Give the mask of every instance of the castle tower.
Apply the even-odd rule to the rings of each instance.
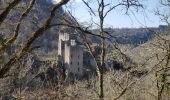
[[[61,61],[62,59],[63,64],[66,69],[67,71],[68,69],[68,73],[71,73],[77,76],[81,76],[82,75],[83,61],[83,48],[79,45],[76,44],[76,39],[75,34],[69,34],[64,32],[60,32],[59,36],[58,49],[58,55],[60,58]]]
[[[59,56],[63,56],[64,58],[64,46],[65,42],[68,42],[70,38],[69,34],[68,33],[60,32],[59,36],[58,47],[58,54]]]

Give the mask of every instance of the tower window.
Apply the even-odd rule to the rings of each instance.
[[[79,62],[76,64],[79,65]]]

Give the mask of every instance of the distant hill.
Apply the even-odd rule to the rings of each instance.
[[[123,28],[118,29],[106,28],[105,31],[111,34],[110,38],[110,39],[114,39],[111,36],[112,36],[115,37],[116,37],[116,42],[119,44],[130,44],[135,46],[139,46],[137,45],[145,43],[148,41],[154,38],[155,36],[155,32],[158,32],[156,33],[162,35],[167,34],[166,30],[167,32],[166,26],[162,25],[158,26],[160,27],[146,28]],[[94,43],[96,40],[99,44],[99,39],[95,39],[94,37],[91,37]],[[99,33],[99,30],[98,29],[94,29],[93,32],[95,33]]]

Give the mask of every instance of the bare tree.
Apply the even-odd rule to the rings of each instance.
[[[163,51],[164,56],[162,60],[160,61],[161,63],[159,65],[158,70],[157,70],[155,75],[157,78],[157,90],[158,88],[157,100],[161,100],[165,97],[162,96],[165,94],[165,90],[169,89],[168,88],[168,83],[169,85],[168,78],[169,69],[170,55],[170,46],[169,48],[170,44],[169,39],[165,39],[167,38],[161,36],[156,33],[156,35],[158,39],[157,44],[152,44],[156,47],[163,50],[164,52]],[[166,31],[163,32],[166,32],[168,35],[169,33],[170,19],[170,15],[169,10],[170,12],[170,1],[168,0],[160,0],[160,3],[161,7],[156,9],[155,14],[160,17],[160,20],[165,23],[167,24]],[[159,60],[159,55],[158,58]],[[166,8],[166,12],[165,10]]]
[[[104,28],[105,19],[109,13],[117,7],[119,7],[121,6],[126,8],[126,13],[127,13],[129,8],[131,7],[135,7],[138,9],[139,7],[143,7],[142,4],[139,3],[138,0],[123,0],[121,1],[117,4],[107,3],[103,0],[95,0],[93,1],[97,3],[97,13],[96,11],[88,1],[82,0],[85,5],[89,10],[90,14],[93,20],[93,16],[98,17],[100,23],[92,21],[92,23],[90,23],[88,27],[84,26],[78,22],[74,16],[70,13],[69,13],[73,20],[72,22],[68,20],[69,19],[63,17],[64,24],[54,24],[50,26],[53,27],[51,26],[61,25],[73,28],[77,30],[82,36],[83,41],[84,39],[85,44],[93,58],[95,62],[97,75],[99,80],[99,98],[103,98],[104,96],[104,90],[103,86],[104,82],[103,81],[105,64],[106,58],[105,60],[106,54],[106,41],[110,41],[108,37],[111,36],[108,34],[111,34],[104,30],[105,26]],[[101,50],[100,57],[100,63],[94,55],[92,49],[91,45],[89,42],[87,38],[87,35],[91,35],[96,37],[99,38],[100,38],[101,44],[101,46],[99,46]],[[93,33],[90,28],[94,23],[100,30],[99,29],[99,33]],[[125,93],[126,89],[125,89],[118,98],[122,96]],[[114,48],[115,46],[117,50],[118,49],[117,46],[114,45]],[[120,49],[119,48],[120,53],[124,54],[120,51]],[[114,38],[114,36],[112,36],[110,37]]]
[[[70,14],[72,20],[68,20],[68,19],[64,17],[60,19],[62,19],[64,23],[56,24],[51,25],[52,19],[54,18],[56,10],[60,7],[66,4],[69,0],[62,0],[54,6],[51,11],[50,15],[42,26],[38,26],[39,28],[34,32],[32,34],[28,39],[24,45],[18,50],[6,64],[4,64],[0,70],[0,78],[6,77],[6,76],[10,70],[13,66],[12,65],[21,58],[28,52],[33,48],[30,48],[34,41],[43,34],[43,32],[54,26],[65,26],[70,27],[74,29],[76,29],[85,43],[84,43],[88,49],[93,58],[95,62],[97,75],[98,76],[99,86],[99,90],[98,92],[99,98],[103,99],[104,97],[104,71],[106,58],[107,46],[108,41],[112,41],[108,37],[116,38],[113,36],[111,36],[109,32],[105,31],[105,19],[109,13],[110,13],[115,9],[118,7],[125,7],[126,14],[130,8],[130,7],[134,7],[137,9],[142,6],[139,2],[138,0],[119,0],[121,1],[117,4],[107,3],[103,0],[93,0],[98,3],[97,4],[97,10],[93,8],[89,1],[82,0],[87,8],[89,9],[90,15],[97,17],[100,21],[98,22],[93,21],[89,26],[85,26],[79,23],[74,16]],[[11,44],[18,38],[19,29],[23,20],[29,13],[33,7],[35,3],[36,0],[32,0],[29,6],[22,13],[19,20],[18,21],[11,37],[4,41],[4,44],[1,45],[0,48],[2,51]],[[102,44],[98,47],[101,49],[99,61],[98,62],[98,58],[94,56],[93,52],[92,47],[89,40],[87,35],[91,35],[96,37],[100,39],[101,43]],[[126,79],[127,79],[125,87],[124,87],[118,96],[113,99],[116,100],[123,96],[126,92],[136,81],[130,83],[129,80],[129,76],[127,75]],[[113,48],[119,52],[125,59],[129,59],[125,54],[121,52],[121,51],[117,45],[113,44]],[[93,25],[92,24],[99,28],[99,33],[95,33],[89,28]],[[7,15],[6,13],[7,17],[10,12],[9,10]],[[5,20],[4,18],[2,22]],[[62,82],[63,84],[63,79]]]
[[[66,4],[69,0],[62,0],[54,6],[51,11],[50,15],[45,22],[39,29],[32,33],[32,35],[27,41],[15,55],[1,68],[0,71],[1,75],[0,73],[0,78],[3,78],[6,73],[11,69],[11,65],[15,63],[18,59],[22,58],[23,55],[30,50],[29,48],[34,41],[40,36],[44,33],[43,32],[47,30],[51,22],[55,15],[56,10],[61,7],[61,6]],[[32,6],[31,4],[30,9],[27,10],[26,13],[29,12]],[[18,33],[16,31],[16,34],[15,33],[13,38],[15,39],[16,37],[15,35]],[[23,16],[25,16],[25,13],[23,13]],[[22,16],[20,21],[23,19]],[[32,3],[34,3],[34,0],[33,1]]]

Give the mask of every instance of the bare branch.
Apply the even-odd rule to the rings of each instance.
[[[12,37],[6,40],[4,44],[0,47],[0,51],[4,50],[4,49],[16,40],[18,36],[19,32],[20,26],[23,20],[28,14],[31,10],[33,6],[34,5],[36,0],[32,0],[29,6],[22,14],[17,24],[14,32]]]
[[[66,0],[62,1],[56,4],[52,9],[50,15],[46,21],[43,25],[43,26],[33,33],[32,32],[32,36],[27,40],[26,44],[24,44],[18,52],[0,69],[0,78],[3,78],[6,73],[11,69],[11,65],[15,63],[18,59],[22,58],[24,55],[29,49],[29,48],[34,41],[40,36],[44,33],[43,32],[47,30],[51,22],[55,15],[56,10],[62,6],[62,5],[66,4],[69,0]]]
[[[95,12],[93,10],[88,3],[89,2],[85,2],[87,1],[82,0],[85,5],[89,8],[92,13],[92,14],[96,16]]]
[[[21,0],[13,0],[5,9],[0,15],[0,26],[2,23],[6,18],[9,13],[16,5],[20,3]]]

